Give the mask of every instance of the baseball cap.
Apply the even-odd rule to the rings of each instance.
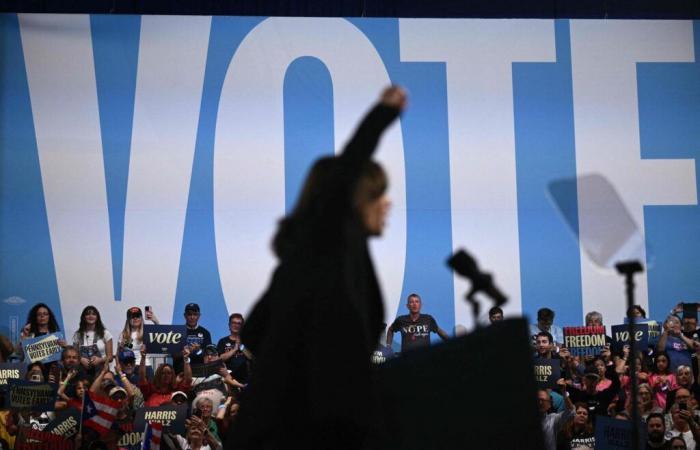
[[[127,318],[139,317],[142,316],[142,312],[140,308],[138,307],[132,307],[127,310]]]
[[[127,348],[124,348],[119,354],[119,362],[123,362],[129,359],[134,359],[135,361],[135,355],[133,351]]]
[[[110,398],[114,396],[116,394],[120,392],[127,396],[127,392],[124,388],[116,386],[114,387],[112,387],[109,391],[109,396]]]
[[[204,352],[206,354],[218,354],[218,350],[216,346],[212,344],[210,344],[205,347]]]
[[[585,369],[584,373],[584,377],[598,378],[599,380],[600,376],[598,370],[595,366],[590,366]]]
[[[177,397],[180,396],[184,397],[185,401],[187,401],[187,395],[185,392],[181,391],[174,391],[171,396],[171,400],[173,400]]]
[[[188,303],[185,307],[185,314],[188,312],[193,312],[200,313],[200,308],[198,304],[196,303]]]

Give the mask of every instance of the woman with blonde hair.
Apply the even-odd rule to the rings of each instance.
[[[140,349],[143,342],[143,315],[141,309],[138,307],[130,307],[127,311],[125,324],[118,341],[118,349],[120,353],[125,348],[129,348],[134,352],[135,358],[135,365],[140,366],[141,354]],[[147,365],[150,365],[148,359],[146,361]]]

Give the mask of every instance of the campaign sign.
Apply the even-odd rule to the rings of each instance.
[[[136,450],[140,450],[143,439],[144,431],[136,431],[134,428],[134,423],[132,422],[118,424],[121,435],[116,446],[121,449]]]
[[[150,354],[169,354],[173,355],[181,353],[183,347],[185,343],[186,335],[186,327],[183,325],[144,325],[144,330],[143,337],[146,348],[146,352]]]
[[[624,324],[622,325],[615,325],[611,327],[612,335],[612,352],[616,353],[620,353],[625,345],[629,345],[630,342],[628,325]],[[636,349],[644,351],[648,347],[649,335],[649,328],[648,324],[642,324],[636,323],[634,326],[634,336]]]
[[[49,383],[39,383],[20,380],[8,379],[8,393],[5,397],[5,407],[9,409],[13,409],[39,411],[53,411],[55,408],[55,403],[57,391],[57,386]]]
[[[0,363],[0,392],[7,390],[8,379],[14,379],[23,380],[26,374],[27,365],[22,363]]]
[[[172,432],[185,435],[185,421],[188,411],[188,404],[181,405],[164,405],[156,407],[145,407],[136,411],[133,431],[143,432],[147,422],[154,422],[163,424],[164,428],[168,428]]]
[[[580,356],[597,355],[601,353],[602,349],[606,344],[605,337],[605,326],[582,326],[580,327],[563,327],[564,337],[564,346],[568,349],[572,356]]]
[[[61,356],[62,348],[58,343],[58,341],[63,339],[63,335],[61,332],[57,332],[42,336],[33,338],[22,339],[21,344],[23,348],[25,356],[25,362],[30,363],[39,361],[43,363],[46,363],[60,360]]]
[[[637,318],[634,323],[641,324],[646,324],[648,327],[648,346],[656,346],[660,337],[661,330],[659,325],[657,321],[643,318]],[[624,321],[625,325],[629,323],[629,318],[625,317]]]
[[[212,375],[219,373],[220,368],[224,367],[224,362],[219,360],[212,363],[191,365],[192,375],[193,378],[207,378]]]
[[[71,438],[77,434],[80,428],[81,414],[79,410],[75,408],[69,408],[62,411],[57,411],[53,420],[47,424],[43,431],[58,435],[67,438]]]
[[[540,358],[534,358],[534,373],[537,384],[539,388],[556,388],[558,379],[560,378],[560,360],[556,359]]]
[[[19,427],[17,436],[14,447],[15,450],[74,450],[75,446],[74,442],[60,435],[27,427]]]
[[[595,450],[621,450],[633,448],[632,439],[632,422],[627,420],[614,419],[603,415],[597,415],[595,423]],[[639,442],[643,443],[647,441],[646,432],[646,426],[640,424],[639,429]]]

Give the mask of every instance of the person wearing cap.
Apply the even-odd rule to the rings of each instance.
[[[188,401],[188,397],[186,393],[182,391],[176,391],[172,393],[171,398],[171,403],[175,404],[176,405],[186,404]]]
[[[203,348],[212,343],[210,332],[205,328],[198,324],[200,317],[200,306],[196,303],[188,303],[185,307],[184,315],[187,335],[186,342],[192,349],[191,357],[191,364],[203,364]],[[182,371],[182,360],[179,358],[174,358],[174,367],[178,373]]]
[[[585,369],[582,382],[582,389],[573,388],[569,390],[570,399],[574,403],[582,402],[588,405],[590,415],[606,415],[610,404],[620,389],[620,374],[624,373],[625,367],[625,360],[619,359],[615,365],[607,366],[606,373],[606,377],[611,380],[610,386],[605,389],[599,391],[597,388],[600,378],[599,371],[594,365],[590,365]]]
[[[124,327],[119,336],[118,343],[118,351],[120,352],[125,349],[133,350],[134,349],[138,350],[143,343],[143,315],[141,309],[138,307],[130,307],[126,313],[126,319]],[[140,353],[134,353],[136,366],[140,364]],[[147,359],[147,366],[149,362]]]
[[[203,363],[209,365],[218,362],[221,364],[216,373],[210,375],[205,377],[197,377],[192,380],[192,387],[196,386],[201,383],[208,383],[220,380],[224,384],[219,388],[223,392],[227,391],[225,386],[242,389],[246,386],[241,383],[229,373],[224,363],[220,358],[216,346],[210,344],[204,348],[204,356]]]

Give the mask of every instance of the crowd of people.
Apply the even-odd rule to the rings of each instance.
[[[184,317],[187,335],[179,355],[148,354],[144,342],[144,321],[159,323],[154,311],[148,306],[145,313],[138,307],[128,308],[123,330],[116,335],[105,329],[98,308],[89,305],[82,310],[78,329],[70,340],[58,340],[61,350],[60,360],[48,363],[34,362],[26,365],[25,381],[54,384],[58,387],[53,411],[7,410],[0,412],[0,447],[13,450],[20,428],[42,430],[60,413],[71,408],[79,412],[81,422],[77,435],[71,437],[78,442],[76,448],[139,448],[143,443],[123,442],[124,432],[132,430],[137,411],[143,408],[167,405],[188,405],[184,433],[178,435],[163,429],[161,442],[168,448],[184,450],[191,449],[212,450],[223,446],[225,435],[239,409],[239,394],[248,382],[253,356],[241,342],[240,335],[245,319],[236,312],[229,317],[229,333],[214,344],[208,331],[199,324],[200,308],[195,302],[185,306]],[[54,314],[46,304],[38,303],[30,310],[25,327],[21,331],[20,342],[14,343],[4,336],[0,340],[0,362],[25,363],[22,341],[61,331]],[[85,427],[87,405],[99,402],[114,407],[114,416],[106,429]],[[198,377],[193,368],[209,367],[209,371]]]
[[[547,450],[595,448],[595,424],[601,415],[621,420],[631,420],[635,407],[642,422],[640,448],[695,449],[700,441],[700,387],[697,382],[698,370],[697,353],[700,349],[697,304],[679,304],[665,317],[659,337],[632,355],[626,344],[616,353],[611,348],[612,338],[606,335],[606,344],[597,355],[575,356],[563,345],[563,329],[554,324],[555,314],[549,307],[538,310],[537,320],[531,327],[535,357],[551,360],[560,367],[561,378],[556,382],[556,388],[540,389],[537,398]],[[648,322],[645,310],[636,305],[628,311],[628,317],[638,323]],[[603,326],[603,316],[593,310],[585,316],[585,326]],[[632,399],[630,367],[634,363],[638,387],[637,399]],[[502,319],[502,310],[491,309],[490,316],[492,321]]]
[[[108,431],[82,427],[76,441],[84,448],[130,448],[120,439],[140,408],[167,405],[187,405],[186,429],[182,434],[163,431],[163,441],[170,449],[213,449],[224,447],[228,430],[235,421],[241,393],[251,378],[254,356],[240,339],[245,320],[236,312],[229,317],[229,333],[214,344],[208,331],[199,324],[200,306],[190,302],[183,314],[187,336],[180,355],[148,354],[144,342],[144,322],[160,323],[151,307],[127,309],[124,327],[116,336],[106,330],[96,307],[88,306],[82,311],[78,329],[70,340],[58,342],[62,348],[60,361],[44,364],[36,362],[27,365],[25,380],[39,383],[52,383],[58,385],[54,411],[33,412],[8,410],[0,412],[0,443],[3,449],[12,449],[19,427],[41,430],[61,411],[71,408],[83,412],[86,398],[107,398],[119,405],[115,418]],[[537,399],[547,449],[595,448],[595,422],[600,415],[630,421],[634,406],[645,424],[644,445],[648,448],[695,449],[700,439],[700,392],[697,357],[700,345],[697,315],[679,306],[666,317],[658,342],[631,355],[626,345],[618,354],[611,351],[609,336],[599,355],[575,356],[564,346],[562,328],[554,324],[555,312],[548,308],[541,308],[531,328],[534,357],[555,360],[560,367],[561,376],[555,389],[539,389]],[[371,361],[378,365],[394,356],[394,333],[400,333],[400,352],[430,345],[431,332],[445,340],[449,337],[432,316],[421,312],[422,302],[420,295],[413,293],[406,299],[408,314],[397,317],[387,330]],[[2,362],[24,360],[22,340],[43,336],[60,331],[56,317],[47,305],[39,303],[30,310],[18,344],[2,337],[0,344]],[[629,364],[635,364],[639,387],[636,402],[631,399]],[[585,317],[585,326],[603,325],[602,315],[593,311]],[[218,368],[211,374],[193,374],[193,368],[217,364]],[[503,319],[503,311],[495,306],[489,312],[489,320],[494,323]],[[629,313],[641,321],[646,320],[646,312],[636,305]]]

